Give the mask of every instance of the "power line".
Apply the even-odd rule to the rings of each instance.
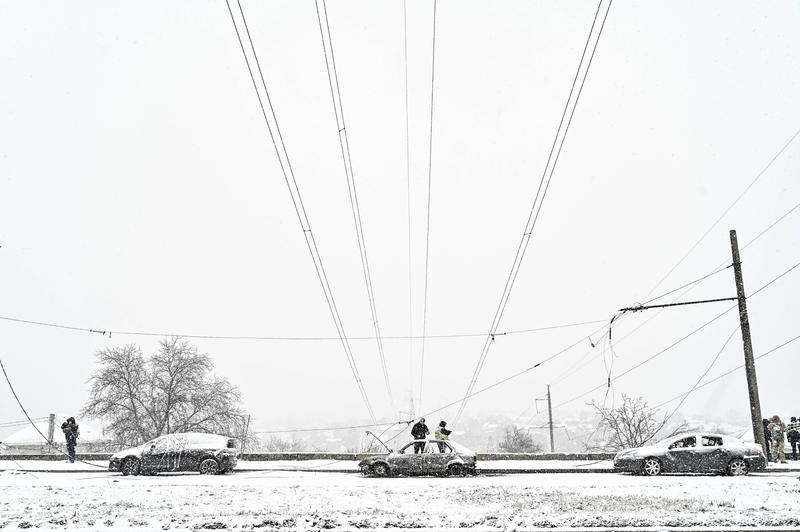
[[[664,419],[664,425],[676,414],[688,396],[696,390],[701,382],[711,370],[714,366],[725,349],[741,326],[736,326],[727,338],[719,350],[703,373],[696,381],[692,388],[687,391],[673,411]]]
[[[751,188],[755,185],[774,163],[800,134],[799,128],[792,136],[769,161],[766,165],[724,211],[689,249],[651,289],[644,298],[647,299],[683,262],[711,232]]]
[[[288,190],[322,289],[349,366],[362,399],[372,420],[376,420],[374,411],[359,373],[334,297],[314,236],[285,144],[283,139],[258,57],[240,0],[236,1],[252,55],[256,65],[272,120],[272,125],[258,87],[258,83],[246,51],[240,31],[229,0],[225,0],[245,61],[272,144],[277,156],[283,177]]]
[[[649,303],[666,296],[684,288],[688,288],[672,300],[673,303],[682,298],[698,286],[703,281],[720,272],[732,267],[732,264],[722,267],[730,259],[726,258],[721,261],[717,267],[713,269],[707,274],[695,280],[648,300]],[[740,248],[744,250],[757,241],[796,210],[800,207],[800,203],[797,203],[782,214],[754,237]],[[578,362],[557,377],[553,384],[557,384],[565,380],[588,366],[583,364],[584,360],[593,352],[594,344],[591,350],[587,351]],[[619,344],[631,336],[661,314],[664,310],[663,308],[658,310],[637,326],[617,340],[615,344]],[[518,417],[524,415],[531,407],[527,407]]]
[[[297,432],[330,431],[360,429],[378,427],[388,427],[410,423],[410,421],[399,421],[392,423],[368,424],[332,427],[289,429],[269,431],[256,431],[255,434],[277,434]],[[571,349],[580,343],[583,339],[576,342],[534,365],[474,392],[472,396],[478,395],[527,373],[538,367],[545,362]],[[759,360],[800,339],[800,334],[754,358]],[[742,364],[696,387],[695,391],[721,379],[743,368]],[[426,413],[421,417],[427,417],[459,403],[462,399],[461,398]],[[657,409],[684,396],[688,392],[684,392],[652,408]]]
[[[508,382],[530,372],[553,359],[567,352],[581,343],[585,341],[585,336],[581,338],[557,352],[552,354],[533,365],[476,391],[473,390],[468,396],[461,397],[458,399],[436,409],[426,413],[421,417],[426,417],[446,409],[463,402],[465,398],[468,399]],[[606,327],[605,326],[591,332],[595,334]]]
[[[425,340],[427,321],[427,310],[429,267],[430,221],[432,169],[434,118],[435,94],[435,67],[436,33],[437,0],[433,1],[432,48],[431,77],[430,120],[429,145],[428,176],[427,191],[426,224],[425,261],[424,277],[422,339],[421,346],[420,369],[419,395],[418,408],[422,410],[422,404],[424,380]]]
[[[598,4],[572,84],[550,151],[545,168],[539,182],[532,206],[510,270],[488,334],[468,386],[464,401],[460,406],[456,418],[457,423],[466,407],[467,399],[477,383],[492,344],[492,338],[501,321],[534,229],[537,222],[556,167],[581,94],[607,19],[613,0],[609,0],[606,10],[579,86],[578,81],[599,16],[603,0]],[[576,86],[578,88],[569,118],[565,121]]]
[[[408,332],[410,338],[413,334],[413,317],[412,242],[411,194],[410,145],[409,125],[408,82],[408,50],[407,27],[407,0],[403,0],[403,36],[404,52],[403,56],[404,66],[404,94],[405,126],[405,153],[407,200],[407,230],[408,264]],[[409,368],[409,383],[411,400],[413,404],[413,341],[409,338],[408,346]]]
[[[384,382],[393,414],[397,410],[392,392],[381,335],[372,279],[362,221],[347,131],[339,81],[327,9],[325,0],[321,0],[322,4],[322,13],[320,9],[320,1],[316,0],[315,3],[327,73],[328,78],[341,153],[348,187],[348,193],[357,239],[363,275],[368,298],[373,327],[375,334],[379,358],[384,378]],[[323,31],[323,14],[324,18],[325,29]]]
[[[19,426],[26,426],[31,422],[28,420],[22,420],[18,421],[14,421],[4,422],[0,423],[0,428],[13,428]],[[46,417],[42,417],[40,418],[32,418],[31,421],[37,422],[46,421],[50,418]]]
[[[684,284],[660,295],[652,298],[644,302],[639,306],[647,305],[652,302],[678,291],[701,282],[716,274],[724,271],[732,267],[733,263],[723,268],[716,269],[713,271],[699,278]]]
[[[409,423],[405,421],[397,421],[399,422],[383,423],[378,423],[331,427],[307,428],[286,429],[265,431],[256,431],[252,434],[282,434],[298,432],[322,432],[331,431],[350,430],[380,427],[390,427],[395,425]]]
[[[711,384],[745,367],[746,366],[742,364],[717,376],[708,381],[693,387],[693,389],[675,396],[651,408],[655,410],[672,402],[682,398],[686,395]],[[760,355],[756,356],[754,360],[759,360],[800,339],[800,334],[765,352]]]
[[[91,328],[70,326],[57,323],[31,320],[5,316],[0,316],[1,321],[61,329],[87,333],[105,333],[110,338],[112,334],[120,336],[163,337],[173,336],[190,339],[235,340],[270,341],[297,341],[301,342],[336,341],[342,340],[337,336],[263,336],[233,335],[187,334],[172,332],[96,330]],[[568,328],[599,323],[603,323],[607,320],[592,320],[580,322],[560,324],[515,330],[504,331],[495,335],[497,337],[531,333]],[[425,339],[447,339],[483,337],[486,333],[444,333],[426,335]],[[406,335],[392,335],[390,336],[382,336],[382,340],[418,340],[424,338],[420,336]],[[374,341],[376,336],[357,336],[348,338],[349,341]]]

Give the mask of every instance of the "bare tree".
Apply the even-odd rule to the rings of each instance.
[[[533,439],[529,432],[523,430],[516,426],[507,426],[504,438],[498,442],[499,451],[513,453],[534,453],[542,451],[542,446]]]
[[[162,339],[158,352],[148,358],[143,355],[141,349],[135,345],[104,349],[95,354],[100,368],[90,376],[91,397],[82,410],[83,415],[102,418],[108,422],[107,430],[121,443],[140,443],[164,434],[178,432],[214,432],[240,437],[244,431],[246,417],[240,407],[241,399],[238,389],[226,379],[212,376],[213,364],[209,356],[198,352],[196,348],[180,338]]]
[[[271,435],[262,445],[263,449],[269,452],[301,452],[305,450],[305,445],[303,442],[294,439],[284,438],[275,435]]]
[[[645,445],[657,436],[665,438],[685,430],[687,425],[683,422],[667,430],[669,415],[660,416],[656,410],[650,408],[645,400],[641,397],[634,399],[623,394],[621,406],[610,408],[600,405],[595,402],[591,403],[599,419],[596,432],[600,437],[601,443],[597,444],[586,443],[587,450],[604,451],[615,451],[627,448],[638,447]]]

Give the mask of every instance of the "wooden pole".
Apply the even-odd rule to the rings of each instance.
[[[550,447],[550,451],[554,453],[554,431],[552,413],[552,405],[550,389],[550,385],[548,383],[547,388],[548,414],[549,418],[549,425]]]
[[[751,419],[754,437],[754,441],[761,445],[766,455],[767,452],[759,396],[753,352],[750,327],[746,304],[746,299],[736,231],[730,229],[730,238],[737,295],[745,361],[745,365],[750,405]]]

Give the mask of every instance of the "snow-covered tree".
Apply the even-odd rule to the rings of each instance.
[[[668,427],[670,416],[660,415],[658,411],[649,407],[646,400],[641,397],[635,399],[623,394],[621,405],[614,407],[606,407],[595,402],[591,403],[598,418],[596,433],[601,443],[586,443],[587,450],[612,451],[643,446],[659,437],[668,437],[686,429],[685,423],[681,423],[676,426]]]
[[[523,430],[516,426],[508,426],[503,439],[498,442],[498,449],[503,452],[514,453],[534,453],[542,451],[542,446],[533,439],[529,432]]]
[[[100,368],[92,374],[89,380],[91,397],[82,410],[82,415],[104,419],[108,424],[106,430],[120,443],[137,444],[164,434],[179,432],[211,432],[240,437],[244,429],[246,417],[241,408],[241,398],[238,389],[227,380],[212,375],[213,363],[208,355],[199,353],[196,348],[180,338],[166,338],[161,341],[158,352],[148,357],[144,356],[139,346],[133,345],[104,349],[95,354]]]

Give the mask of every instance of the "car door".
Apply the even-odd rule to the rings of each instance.
[[[169,448],[167,442],[168,436],[162,436],[146,444],[141,457],[141,464],[143,469],[156,472],[166,470],[167,457],[166,454]]]
[[[423,460],[424,454],[414,453],[414,444],[410,443],[395,453],[390,458],[390,467],[397,472],[410,475],[415,475],[422,474],[423,468]]]
[[[191,450],[192,444],[187,440],[187,436],[183,434],[174,434],[167,452],[167,468],[171,471],[194,471],[199,465]]]
[[[694,472],[703,473],[725,471],[727,467],[728,457],[728,452],[724,445],[723,437],[715,435],[700,435],[699,440],[699,444],[696,450],[696,460]]]
[[[447,471],[447,465],[453,456],[453,450],[445,441],[427,441],[424,455],[423,474],[433,474],[442,473]]]
[[[693,472],[697,458],[696,446],[697,444],[697,436],[688,436],[677,440],[670,444],[665,455],[664,465],[667,472]]]

